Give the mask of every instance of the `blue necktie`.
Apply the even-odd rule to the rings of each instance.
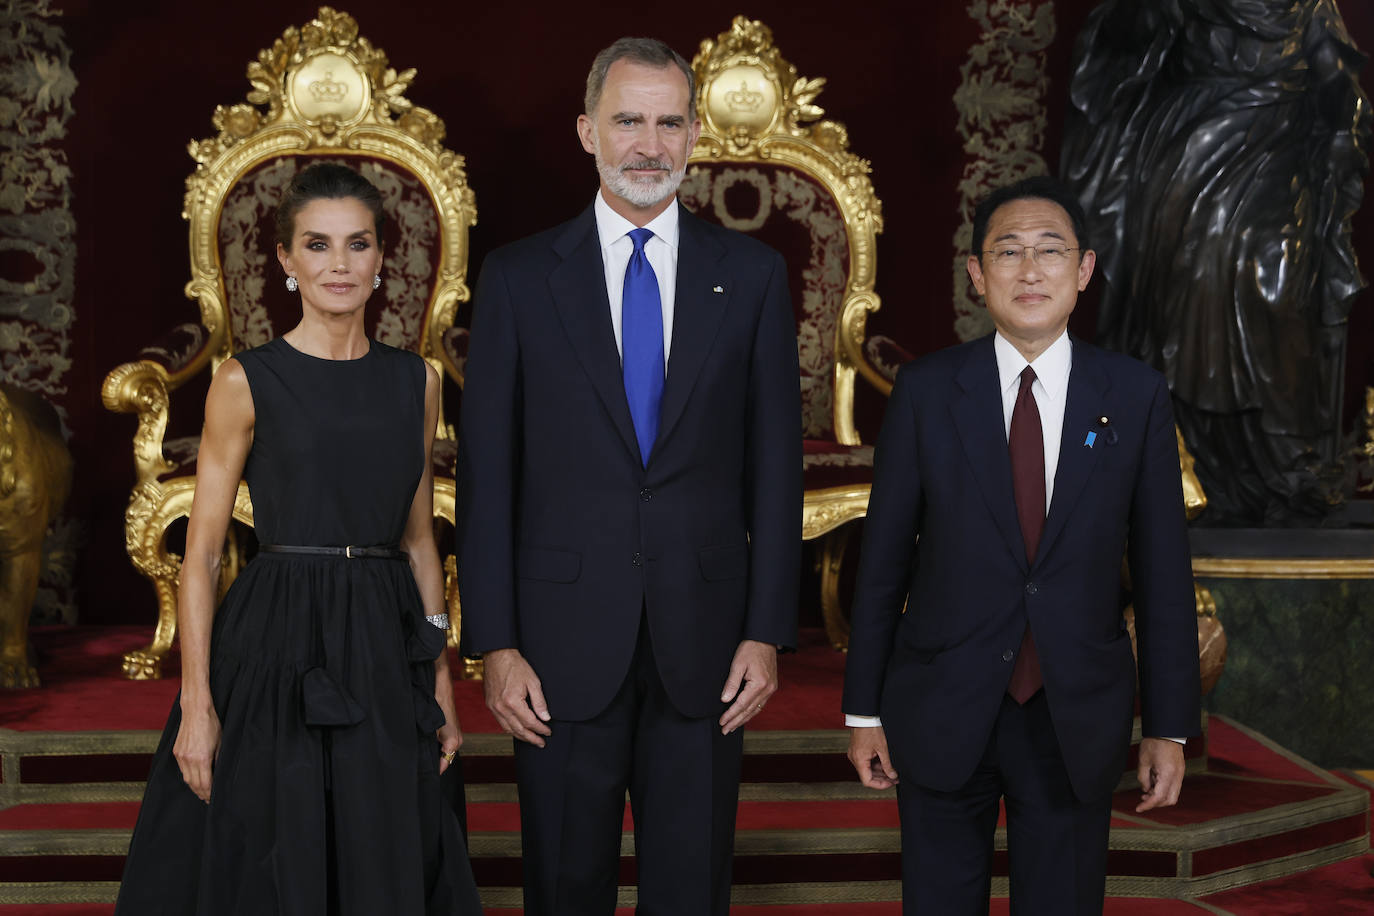
[[[626,269],[622,301],[622,358],[624,386],[643,462],[646,467],[658,432],[660,403],[664,385],[665,369],[662,308],[657,278],[644,253],[644,245],[654,233],[646,228],[638,228],[628,233],[634,248]]]

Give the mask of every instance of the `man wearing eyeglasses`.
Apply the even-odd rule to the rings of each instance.
[[[844,699],[851,758],[865,786],[897,789],[902,828],[904,914],[987,913],[999,802],[1005,800],[1011,901],[1017,912],[1067,914],[1102,913],[1112,795],[1127,763],[1137,676],[1120,600],[1122,556],[1128,557],[1134,594],[1143,739],[1139,747],[1140,813],[1177,802],[1184,772],[1183,738],[1199,734],[1199,678],[1193,590],[1170,394],[1163,376],[1143,364],[1068,336],[1067,321],[1096,264],[1079,203],[1055,178],[1032,178],[992,193],[976,210],[968,271],[996,326],[996,334],[924,357],[904,367],[897,378],[880,435],[855,599]]]

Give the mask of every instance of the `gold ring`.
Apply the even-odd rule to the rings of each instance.
[[[456,751],[452,752],[449,752],[442,754],[443,758],[449,763],[451,764],[456,756]]]

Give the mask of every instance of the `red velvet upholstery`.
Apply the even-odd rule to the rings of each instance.
[[[835,361],[835,332],[848,284],[849,244],[843,217],[835,200],[824,186],[792,167],[758,163],[701,163],[691,166],[678,194],[684,206],[703,218],[756,237],[781,252],[790,267],[789,283],[797,320],[804,438],[834,440],[832,387]]]
[[[874,446],[847,446],[824,440],[804,439],[803,444],[803,472],[804,487],[807,491],[833,487],[872,484]]]

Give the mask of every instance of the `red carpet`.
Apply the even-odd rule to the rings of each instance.
[[[1207,741],[1188,748],[1201,769],[1187,778],[1180,806],[1140,817],[1133,814],[1137,791],[1123,791],[1118,797],[1109,866],[1120,893],[1141,894],[1123,885],[1219,878],[1226,889],[1191,901],[1114,895],[1105,912],[1122,916],[1213,913],[1237,916],[1374,913],[1374,855],[1366,854],[1372,785],[1356,776],[1323,772],[1226,719],[1212,717]],[[65,837],[75,844],[71,851],[19,856],[0,845],[0,896],[8,880],[107,881],[118,877],[123,843],[137,815],[136,790],[148,767],[149,730],[161,730],[178,688],[176,658],[169,659],[163,681],[129,683],[118,673],[121,654],[146,642],[147,628],[46,628],[33,634],[44,684],[38,690],[0,693],[0,726],[30,737],[11,736],[0,775],[19,777],[13,786],[0,782],[0,791],[30,793],[0,809],[0,838]],[[844,659],[811,632],[800,652],[780,659],[783,688],[753,725],[746,739],[745,797],[740,806],[735,882],[749,901],[774,900],[773,905],[735,906],[734,916],[899,916],[899,903],[801,903],[809,899],[844,900],[866,886],[868,900],[894,895],[898,866],[896,809],[892,797],[859,791],[843,750],[839,701]],[[457,683],[459,714],[472,740],[464,752],[475,870],[487,893],[508,907],[519,902],[518,806],[514,803],[509,745],[482,704],[480,682]],[[0,904],[0,916],[108,916],[111,904]],[[1266,868],[1282,869],[1288,876],[1237,887]],[[992,914],[1009,913],[1005,896],[992,900]],[[793,887],[791,898],[770,897],[772,887]],[[1005,876],[1005,852],[997,853],[997,872]],[[633,860],[625,859],[622,871],[632,880]],[[829,897],[812,892],[829,881]],[[78,784],[96,782],[97,796]],[[491,914],[519,913],[497,906]]]

